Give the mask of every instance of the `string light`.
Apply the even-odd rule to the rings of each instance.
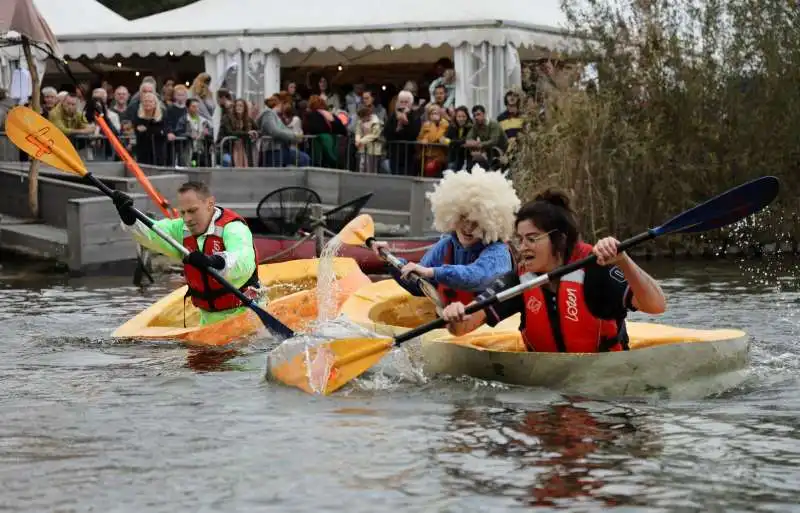
[[[138,71],[136,71],[135,74],[136,77],[140,76],[140,72]]]
[[[188,88],[190,86],[190,82],[188,80],[187,82],[186,80],[185,84]]]
[[[122,63],[118,61],[116,64],[118,68],[121,68],[122,67]]]
[[[338,65],[338,71],[342,71],[343,70],[343,66],[342,65]]]
[[[386,91],[387,87],[386,85],[382,85],[381,88],[384,91]]]
[[[173,51],[169,51],[169,55],[172,56],[174,56],[174,52]]]

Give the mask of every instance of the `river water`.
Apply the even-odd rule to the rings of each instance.
[[[669,311],[659,321],[689,327],[737,327],[752,335],[752,362],[746,382],[718,396],[685,400],[656,399],[619,401],[566,397],[555,392],[460,379],[398,380],[376,377],[360,387],[322,398],[261,380],[268,340],[259,340],[238,354],[201,352],[169,343],[119,343],[110,339],[110,331],[179,284],[170,281],[141,292],[130,285],[130,277],[69,278],[31,271],[31,266],[5,262],[0,275],[0,329],[3,351],[0,361],[0,511],[79,512],[273,511],[278,512],[343,511],[487,512],[525,510],[601,511],[613,506],[620,511],[800,511],[800,384],[798,380],[798,292],[794,262],[707,263],[698,261],[646,265],[661,281],[669,297]]]

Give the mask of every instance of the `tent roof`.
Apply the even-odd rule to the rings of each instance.
[[[123,56],[156,54],[160,55],[189,53],[193,54],[244,51],[282,52],[319,50],[374,49],[452,45],[466,43],[477,44],[486,41],[496,44],[514,43],[518,46],[532,45],[550,47],[557,46],[564,37],[562,30],[565,20],[558,0],[461,0],[457,3],[425,0],[407,0],[391,9],[369,8],[362,1],[344,0],[333,9],[328,1],[316,0],[284,3],[276,12],[268,12],[264,0],[201,0],[187,6],[136,20],[114,30],[103,31],[102,24],[96,24],[89,37],[76,35],[60,37],[65,53],[73,57],[119,54]],[[36,0],[55,2],[64,0]]]
[[[107,33],[122,29],[132,22],[94,0],[34,0],[34,4],[50,26],[54,34],[59,38],[70,35],[87,37],[87,35],[98,33]]]
[[[19,39],[24,36],[35,42],[48,46],[53,53],[60,54],[60,49],[55,36],[46,18],[31,0],[4,0],[0,6],[0,38],[5,41]]]

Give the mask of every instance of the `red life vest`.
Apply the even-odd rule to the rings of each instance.
[[[438,292],[444,306],[448,305],[455,302],[459,302],[465,305],[469,304],[475,299],[475,294],[467,291],[453,289],[439,283],[437,287]],[[452,240],[446,245],[444,257],[441,265],[452,265],[454,258],[454,244]]]
[[[525,309],[525,324],[523,334],[523,339],[529,351],[544,352],[591,353],[610,351],[618,351],[624,349],[618,337],[617,320],[604,320],[594,317],[589,310],[585,300],[584,287],[585,269],[580,269],[561,277],[556,296],[557,325],[552,324],[545,294],[538,288],[530,289],[523,294]],[[591,254],[592,246],[579,241],[568,263],[581,259]]]
[[[184,264],[184,273],[188,288],[187,295],[192,297],[192,302],[196,307],[209,312],[224,311],[242,306],[242,302],[233,294],[226,291],[220,283],[205,272],[189,264]],[[220,208],[222,213],[214,223],[214,232],[206,236],[202,252],[210,256],[225,250],[223,238],[223,230],[227,224],[236,221],[247,223],[243,218],[233,211]],[[252,298],[256,296],[255,288],[259,287],[258,268],[258,257],[256,253],[256,264],[254,273],[240,289],[247,296]],[[198,251],[197,239],[185,228],[184,233],[183,245],[190,251]]]
[[[444,305],[446,306],[454,302],[458,302],[467,305],[474,301],[476,294],[468,291],[452,289],[440,283],[437,289]],[[454,244],[452,240],[447,245],[442,265],[452,265],[454,257]],[[514,254],[509,247],[509,253],[511,257],[512,265],[513,270],[516,266],[514,260]]]

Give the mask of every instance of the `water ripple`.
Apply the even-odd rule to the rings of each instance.
[[[177,285],[171,282],[139,292],[127,278],[1,277],[0,319],[4,348],[0,366],[0,412],[0,493],[3,508],[15,511],[256,511],[303,512],[311,510],[457,512],[502,511],[537,507],[573,511],[601,511],[613,507],[623,511],[788,511],[796,508],[800,469],[800,398],[797,307],[800,300],[795,274],[753,264],[697,262],[649,265],[668,293],[670,310],[660,321],[693,327],[741,327],[752,337],[752,362],[747,380],[732,390],[701,400],[600,401],[461,377],[429,379],[419,375],[406,354],[395,354],[374,372],[330,398],[310,396],[262,379],[265,352],[276,345],[270,338],[254,337],[247,346],[223,350],[197,350],[166,342],[122,343],[109,339],[112,330]]]

